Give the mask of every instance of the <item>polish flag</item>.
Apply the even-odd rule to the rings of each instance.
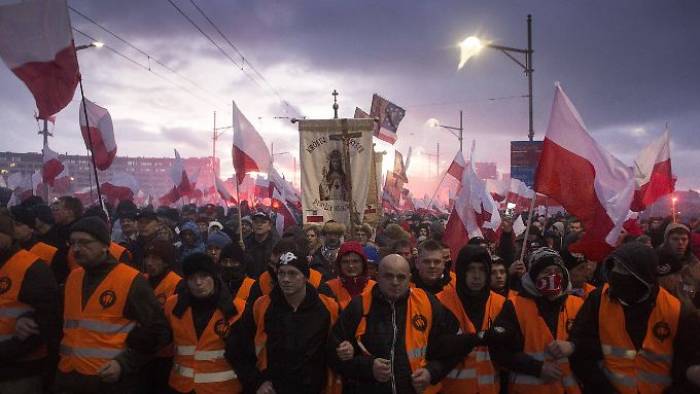
[[[168,193],[158,198],[159,204],[168,206],[175,203],[176,202],[181,198],[181,196],[178,191],[176,186],[173,186]]]
[[[42,174],[42,178],[43,182],[53,187],[54,185],[54,181],[57,177],[57,176],[63,172],[65,168],[63,164],[59,159],[59,155],[54,151],[50,149],[47,143],[45,143],[42,152],[43,159]]]
[[[112,163],[117,152],[117,147],[115,139],[111,117],[107,109],[99,106],[88,100],[84,99],[85,107],[82,101],[79,110],[80,128],[85,144],[92,153],[95,159],[96,166],[99,170],[104,171],[108,169]],[[85,117],[85,109],[87,109],[87,123]]]
[[[300,206],[300,200],[298,192],[294,188],[291,183],[284,179],[273,166],[268,173],[268,179],[271,186],[269,187],[277,188],[284,197],[287,203],[293,206]]]
[[[133,200],[134,196],[139,192],[139,183],[133,175],[122,172],[114,174],[110,180],[101,184],[101,189],[103,194],[111,203],[115,203],[119,201],[129,200]]]
[[[184,196],[193,192],[194,190],[194,184],[190,180],[184,166],[184,162],[176,149],[174,151],[175,159],[172,167],[170,173],[171,179],[175,185],[174,187],[177,191],[178,196]]]
[[[461,182],[462,178],[463,178],[464,170],[466,166],[463,156],[462,151],[458,151],[455,157],[446,172],[457,180]]]
[[[235,199],[227,189],[225,184],[220,178],[216,177],[215,178],[215,188],[222,200],[226,202],[231,202],[235,203],[236,201]]]
[[[35,99],[40,119],[46,119],[60,111],[69,104],[72,99],[80,77],[77,59],[72,36],[66,0],[43,0],[41,1],[26,1],[0,6],[0,58],[24,84],[28,87]]]
[[[667,129],[661,136],[641,151],[634,161],[634,169],[635,189],[634,198],[630,209],[636,212],[640,212],[660,198],[665,195],[673,193],[674,189],[670,153],[670,134]]]
[[[474,144],[472,144],[472,151],[469,164],[465,169],[461,182],[462,186],[457,195],[454,207],[448,219],[443,239],[446,245],[450,247],[452,258],[456,259],[458,252],[471,238],[483,236],[482,228],[497,232],[501,222],[497,204],[488,192],[484,181],[477,177],[474,167]]]
[[[507,189],[506,182],[493,179],[488,179],[484,182],[486,182],[486,187],[488,191],[496,202],[504,201],[507,195]]]
[[[244,175],[249,172],[267,172],[271,161],[271,157],[268,149],[264,141],[258,132],[239,109],[233,102],[233,140],[232,151],[233,163],[235,170],[238,184],[243,183]]]
[[[591,256],[591,260],[600,261],[610,252],[618,240],[624,222],[627,216],[634,192],[634,179],[632,170],[610,154],[589,135],[579,114],[558,83],[557,83],[548,127],[544,140],[543,148],[536,174],[535,190],[556,199],[569,212],[581,220],[585,230],[585,235],[581,240],[572,246],[572,251]]]
[[[524,182],[520,180],[515,178],[511,178],[509,187],[507,195],[507,201],[516,205],[516,210],[521,211],[525,208],[525,209],[529,209],[533,198],[535,198],[535,192],[527,186]]]
[[[269,180],[259,176],[255,178],[254,191],[254,195],[256,199],[264,200],[266,198],[271,198],[271,189]]]
[[[284,230],[293,225],[297,224],[296,219],[287,203],[283,192],[272,186],[272,191],[271,206],[276,212],[276,228],[279,234],[282,234]]]

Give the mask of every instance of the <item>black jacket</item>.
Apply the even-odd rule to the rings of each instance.
[[[265,349],[267,357],[267,369],[259,370],[256,365],[257,360],[254,341],[257,327],[253,315],[253,308],[246,308],[243,316],[233,327],[228,340],[225,357],[232,365],[242,384],[246,393],[255,393],[259,386],[266,381],[271,381],[277,394],[292,393],[319,393],[325,388],[326,378],[326,359],[325,348],[331,325],[331,316],[313,286],[306,284],[306,296],[295,312],[288,304],[279,287],[275,287],[270,294],[271,302],[260,324],[264,324],[267,340]]]
[[[411,379],[411,370],[405,346],[407,296],[393,304],[383,296],[378,285],[372,289],[372,303],[366,318],[366,333],[361,341],[371,356],[364,355],[356,342],[355,333],[362,316],[362,297],[355,297],[341,315],[333,330],[332,336],[327,348],[330,363],[333,368],[343,375],[344,393],[392,393],[392,382],[380,383],[375,380],[372,372],[374,359],[379,358],[392,360],[396,393],[415,393]],[[426,368],[430,373],[432,384],[439,382],[464,356],[460,353],[447,358],[443,355],[454,353],[449,348],[454,346],[459,328],[456,318],[431,294],[426,292],[431,303],[433,322],[426,357],[428,361]],[[339,361],[335,350],[339,343],[347,340],[353,344],[355,357],[348,361]]]
[[[267,268],[272,253],[272,249],[278,240],[274,232],[271,231],[263,242],[258,242],[255,238],[255,234],[250,234],[245,240],[245,253],[250,259],[247,268],[246,274],[253,279],[257,279]]]
[[[603,358],[599,333],[599,312],[602,294],[602,288],[598,288],[590,294],[580,310],[571,331],[570,339],[574,344],[576,349],[570,360],[573,371],[583,384],[585,393],[612,393],[614,389],[598,364]],[[696,339],[700,329],[700,320],[696,311],[682,305],[678,329],[673,343],[674,352],[671,372],[673,380],[673,385],[668,392],[677,393],[694,393],[700,391],[700,388],[692,388],[685,377],[685,371],[689,365],[700,364],[700,346]],[[625,316],[624,326],[632,342],[637,350],[641,348],[647,329],[648,321],[656,299],[657,290],[652,295],[647,302],[623,308]]]
[[[129,291],[124,309],[124,315],[127,319],[135,321],[136,325],[129,333],[126,340],[127,349],[114,359],[119,362],[122,369],[122,374],[118,383],[109,385],[100,382],[98,377],[82,375],[76,372],[66,373],[57,370],[56,383],[58,390],[80,393],[104,391],[107,386],[116,390],[127,391],[137,385],[137,372],[154,356],[156,352],[170,343],[171,337],[168,323],[148,281],[139,274],[134,280]],[[117,265],[116,261],[108,255],[103,263],[86,271],[83,282],[82,293],[83,308],[100,283]]]
[[[27,270],[18,295],[18,300],[35,310],[26,316],[33,318],[39,327],[40,334],[32,336],[23,341],[15,337],[0,342],[0,381],[40,375],[48,376],[56,366],[58,349],[61,333],[61,313],[60,296],[57,284],[48,265],[40,260],[36,260]],[[18,362],[17,359],[34,351],[41,345],[47,345],[48,357],[38,360],[23,362]],[[19,250],[13,248],[0,255],[0,268]]]

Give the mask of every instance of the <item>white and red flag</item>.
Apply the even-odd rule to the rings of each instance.
[[[42,174],[42,179],[44,183],[50,186],[54,187],[54,180],[63,172],[65,168],[63,164],[59,159],[59,154],[49,148],[48,143],[45,143],[42,152],[43,159]]]
[[[507,201],[516,205],[515,209],[519,212],[525,210],[529,210],[532,200],[536,195],[534,191],[527,186],[524,182],[520,180],[515,178],[511,178],[509,187],[507,195]]]
[[[172,167],[170,173],[171,179],[175,185],[174,188],[177,192],[177,196],[184,196],[189,194],[194,191],[194,182],[190,180],[186,171],[183,160],[176,149],[174,151],[175,159]]]
[[[287,202],[288,201],[284,191],[277,188],[275,183],[270,186],[272,191],[271,202],[271,206],[276,212],[276,228],[279,234],[282,234],[284,230],[293,225],[297,225],[297,221],[293,214],[291,209]]]
[[[472,152],[469,165],[465,169],[461,182],[462,186],[457,195],[454,207],[448,219],[443,239],[450,248],[453,259],[457,257],[458,251],[473,237],[483,237],[482,227],[494,231],[499,228],[501,221],[498,205],[493,199],[487,189],[484,181],[478,178],[474,169],[474,145],[472,145]]]
[[[548,127],[544,140],[543,148],[536,174],[535,190],[555,199],[569,212],[581,220],[585,230],[585,235],[581,240],[572,246],[572,251],[582,253],[592,260],[600,261],[610,252],[617,241],[631,204],[634,191],[634,179],[632,170],[609,153],[593,139],[587,130],[579,114],[558,83],[557,83]]]
[[[458,151],[455,157],[449,167],[447,173],[461,183],[463,176],[466,165],[463,156],[462,151]]]
[[[101,184],[101,189],[102,193],[111,203],[115,203],[119,201],[132,200],[139,191],[139,184],[135,177],[131,174],[120,172],[114,174],[109,181],[107,181]]]
[[[498,202],[504,201],[507,195],[508,188],[506,182],[500,180],[490,179],[486,179],[486,186],[487,190],[495,201]]]
[[[630,209],[636,212],[640,212],[652,204],[662,196],[673,193],[674,189],[674,182],[672,173],[670,149],[670,133],[667,129],[661,136],[642,150],[634,161],[634,167],[635,189],[634,198]]]
[[[62,110],[72,99],[80,77],[77,59],[72,36],[66,0],[22,1],[0,6],[0,58],[27,87],[35,98],[39,118],[46,119]]]
[[[267,172],[271,161],[271,157],[268,149],[264,141],[258,132],[239,109],[233,102],[233,137],[232,156],[238,184],[242,183],[246,173],[253,172]]]
[[[84,98],[85,107],[81,101],[79,112],[80,126],[82,135],[85,143],[88,148],[92,147],[91,151],[95,159],[96,166],[99,170],[104,171],[108,169],[112,163],[117,153],[117,147],[113,129],[111,116],[107,110]],[[87,112],[87,123],[86,121],[85,112]]]
[[[228,190],[225,184],[220,178],[216,177],[215,178],[215,188],[222,200],[223,200],[228,203],[235,203],[236,201],[235,199]]]

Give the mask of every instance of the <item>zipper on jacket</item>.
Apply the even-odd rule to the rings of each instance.
[[[393,330],[392,343],[390,354],[390,366],[392,393],[397,394],[395,376],[394,370],[395,360],[395,352],[397,333],[398,329],[396,323],[396,312],[395,305],[393,301],[391,301],[390,304],[392,312],[392,326]]]

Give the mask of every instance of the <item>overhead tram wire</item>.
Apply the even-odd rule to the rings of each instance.
[[[442,106],[446,106],[460,104],[464,104],[486,102],[490,102],[510,100],[516,99],[527,98],[529,95],[514,95],[510,96],[504,96],[487,98],[483,98],[468,100],[439,102],[418,104],[406,105],[402,106],[405,108],[417,108],[421,107]]]
[[[167,82],[177,88],[182,90],[195,97],[217,107],[220,105],[213,101],[196,93],[189,89],[181,85],[154,71],[146,65],[142,64],[135,60],[112,47],[108,45],[104,44],[102,48],[108,49],[116,55],[141,68],[151,73],[157,77]],[[74,31],[82,35],[88,39],[93,41],[98,41],[97,39],[82,31],[74,27],[71,27]]]
[[[278,90],[274,88],[274,87],[250,61],[248,61],[241,51],[237,47],[223,32],[216,24],[197,4],[194,0],[190,0],[190,2],[194,7],[216,31],[227,44],[240,56],[242,65],[245,66],[247,62],[247,66],[257,75],[259,79],[263,81],[274,95],[278,98],[281,103],[297,112],[289,103],[289,102],[282,97]],[[303,114],[298,114],[296,115],[300,116]]]
[[[184,80],[204,93],[211,96],[215,96],[217,95],[203,88],[199,84],[168,66],[161,61],[135,45],[120,36],[111,30],[102,25],[87,15],[69,5],[68,8],[76,14],[93,24],[102,30],[136,51],[142,55],[148,58],[149,64],[149,72],[150,70],[150,61],[152,61],[171,73]]]

